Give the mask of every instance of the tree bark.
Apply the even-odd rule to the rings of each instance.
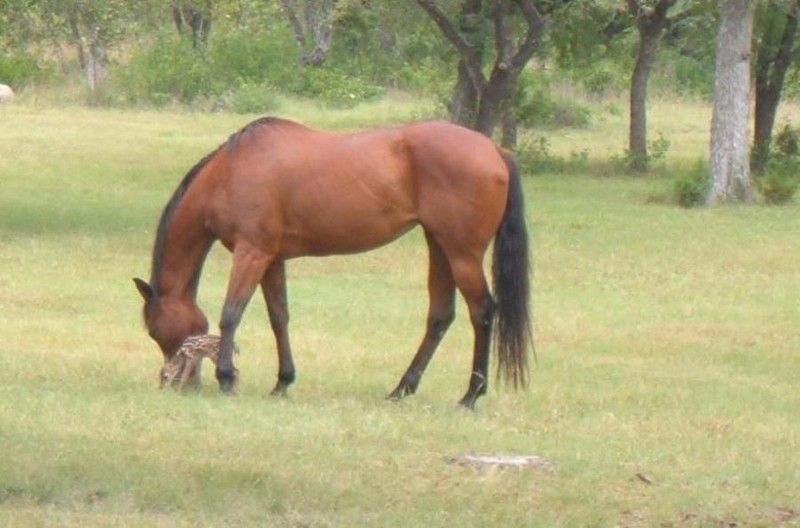
[[[796,0],[788,9],[779,41],[775,44],[770,27],[765,28],[757,50],[757,61],[755,69],[755,110],[754,151],[751,166],[754,172],[759,173],[764,171],[768,162],[773,129],[786,74],[795,56],[794,43],[798,26],[798,16],[800,12],[800,0]],[[769,9],[777,9],[772,0],[769,5]]]
[[[84,43],[80,28],[79,15],[77,11],[77,7],[73,6],[68,11],[67,17],[72,36],[72,39],[77,51],[80,65],[82,71],[85,71],[87,67],[87,61]]]
[[[655,7],[650,10],[645,9],[638,0],[628,0],[629,9],[634,16],[639,35],[639,41],[635,66],[631,77],[630,98],[630,117],[629,138],[630,166],[632,170],[640,172],[645,171],[648,166],[647,137],[647,121],[646,112],[648,80],[656,57],[659,41],[668,22],[667,13],[677,0],[659,0]]]
[[[300,62],[305,65],[317,67],[323,65],[332,49],[334,20],[335,13],[338,0],[303,0],[302,11],[303,15],[302,20],[298,15],[295,2],[291,0],[281,0],[281,4],[301,50]]]
[[[722,202],[737,201],[750,202],[754,197],[750,178],[749,161],[749,144],[748,139],[751,44],[755,6],[755,0],[726,0],[719,5],[721,18],[717,38],[717,50],[710,148],[711,176],[707,204],[712,205]]]
[[[173,3],[173,18],[178,32],[183,33],[185,27],[190,27],[192,34],[192,44],[195,49],[201,44],[206,44],[210,33],[212,20],[211,15],[211,5],[207,2],[203,8],[187,3]]]
[[[466,61],[462,58],[459,62],[457,72],[457,80],[454,88],[450,110],[452,122],[467,127],[473,127],[478,113],[479,101],[481,86],[475,84],[474,80],[470,74]],[[481,12],[482,8],[482,0],[465,0],[462,5],[459,23],[459,30],[468,44],[479,57],[483,56],[485,47],[484,38],[485,34],[484,27],[484,18]]]
[[[91,92],[95,92],[102,85],[107,77],[107,50],[105,41],[102,35],[101,29],[97,24],[91,30],[91,38],[89,42],[89,50],[87,68],[87,78]]]

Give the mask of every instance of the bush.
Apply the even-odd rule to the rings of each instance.
[[[702,162],[697,162],[691,169],[677,177],[674,186],[675,197],[679,205],[683,207],[695,207],[701,205],[705,202],[709,187],[709,169],[706,163]]]
[[[769,204],[778,205],[788,203],[793,197],[800,185],[799,179],[792,174],[780,171],[771,171],[764,176],[756,179],[756,184],[765,202]]]
[[[580,127],[587,126],[590,121],[590,113],[589,109],[573,101],[561,100],[554,99],[551,95],[551,82],[546,73],[524,70],[518,81],[514,110],[519,124],[528,127]]]
[[[775,135],[763,173],[755,178],[755,183],[765,203],[778,205],[787,203],[792,199],[800,184],[798,176],[800,172],[800,132],[789,124],[787,124]]]
[[[573,173],[586,172],[589,167],[589,157],[587,151],[573,152],[566,158],[552,154],[550,143],[546,136],[540,136],[536,138],[526,139],[520,142],[516,150],[517,159],[525,173],[539,174],[544,172],[555,173]]]
[[[187,39],[166,38],[159,40],[150,48],[133,56],[129,64],[119,71],[117,78],[113,81],[116,90],[123,92],[131,102],[148,102],[159,106],[174,101],[186,103],[194,100],[200,96],[220,92],[220,84],[212,73],[211,65],[205,56],[193,48]]]
[[[383,89],[355,77],[351,77],[341,72],[325,66],[316,68],[307,67],[303,68],[298,67],[298,74],[291,91],[296,94],[317,99],[330,106],[348,108],[361,102],[375,98],[383,93]]]
[[[267,82],[276,88],[283,89],[290,85],[297,75],[298,65],[298,53],[294,40],[288,30],[274,28],[270,33],[255,34],[245,31],[234,31],[220,34],[212,40],[207,51],[209,61],[215,76],[229,88],[243,84],[256,84]]]
[[[223,103],[227,108],[236,113],[256,113],[263,114],[274,110],[279,106],[278,99],[273,89],[270,85],[265,83],[257,84],[244,82],[236,89],[223,98]]]
[[[36,60],[25,55],[8,55],[0,54],[0,83],[8,85],[15,89],[35,81],[43,76],[43,72]]]

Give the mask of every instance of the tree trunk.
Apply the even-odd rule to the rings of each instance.
[[[794,55],[794,43],[798,26],[798,16],[800,9],[800,0],[796,0],[788,9],[778,45],[773,42],[769,27],[765,28],[757,52],[757,64],[755,70],[755,120],[753,160],[751,166],[754,172],[760,173],[765,170],[769,157],[771,138],[785,77]],[[770,2],[770,9],[776,9],[774,2]]]
[[[77,51],[80,65],[82,71],[86,71],[87,65],[87,61],[83,37],[80,30],[79,15],[76,8],[74,6],[68,10],[68,21],[72,35],[72,39]]]
[[[635,18],[639,36],[639,41],[635,66],[631,76],[630,99],[629,151],[630,155],[630,168],[635,171],[642,172],[648,168],[647,136],[647,119],[646,115],[647,91],[649,76],[656,58],[659,41],[668,21],[667,12],[675,4],[677,0],[661,0],[650,10],[645,10],[638,0],[628,0],[629,9]]]
[[[492,137],[496,126],[500,120],[503,108],[509,95],[509,79],[502,82],[498,81],[486,83],[480,95],[478,114],[473,128],[487,136]]]
[[[458,63],[457,80],[454,90],[450,109],[452,122],[469,128],[473,127],[477,118],[481,87],[476,85],[475,81],[470,74],[466,61],[462,59]],[[459,31],[468,45],[474,50],[478,57],[483,57],[485,46],[484,18],[481,12],[482,8],[482,0],[465,0],[462,6],[459,22]]]
[[[464,62],[460,61],[458,67],[457,80],[452,97],[452,101],[450,106],[451,116],[451,121],[456,124],[469,128],[473,127],[476,120],[478,109],[479,92],[474,85],[470,77]]]
[[[517,134],[518,130],[517,121],[517,117],[511,104],[505,110],[502,118],[501,127],[501,146],[507,149],[514,149],[517,145]]]
[[[730,201],[752,201],[754,197],[750,178],[749,163],[749,144],[748,139],[751,44],[755,6],[755,0],[726,0],[719,5],[721,18],[717,38],[717,50],[710,148],[711,182],[707,201],[709,205]]]
[[[87,76],[88,82],[91,92],[96,92],[106,79],[107,75],[107,49],[100,27],[96,25],[91,30],[91,39],[89,42],[89,50],[87,66]]]
[[[195,49],[201,44],[206,44],[211,28],[210,2],[203,8],[187,3],[174,3],[172,8],[173,12],[173,18],[177,31],[182,34],[185,27],[190,28],[192,33],[192,44]]]
[[[640,172],[646,171],[648,164],[647,139],[647,121],[646,112],[647,90],[649,75],[655,60],[659,35],[641,33],[636,62],[631,79],[630,98],[630,113],[629,146],[631,169]]]
[[[325,62],[332,48],[333,26],[338,0],[303,0],[303,20],[298,16],[295,3],[291,0],[281,0],[281,4],[289,22],[301,51],[300,62],[305,65],[319,67]]]

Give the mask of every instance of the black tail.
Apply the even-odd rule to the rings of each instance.
[[[511,155],[500,151],[509,169],[509,185],[507,203],[502,221],[495,237],[493,255],[493,282],[496,305],[495,342],[498,360],[498,377],[502,377],[516,388],[527,385],[528,369],[528,349],[533,347],[530,306],[530,283],[531,267],[529,256],[528,234],[525,221],[523,192],[517,163]]]

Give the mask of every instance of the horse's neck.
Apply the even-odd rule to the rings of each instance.
[[[195,301],[199,277],[205,260],[209,250],[214,241],[213,237],[205,228],[205,224],[202,218],[195,218],[191,208],[179,206],[174,213],[172,220],[166,234],[159,264],[159,268],[156,272],[156,286],[159,296],[167,296]]]

